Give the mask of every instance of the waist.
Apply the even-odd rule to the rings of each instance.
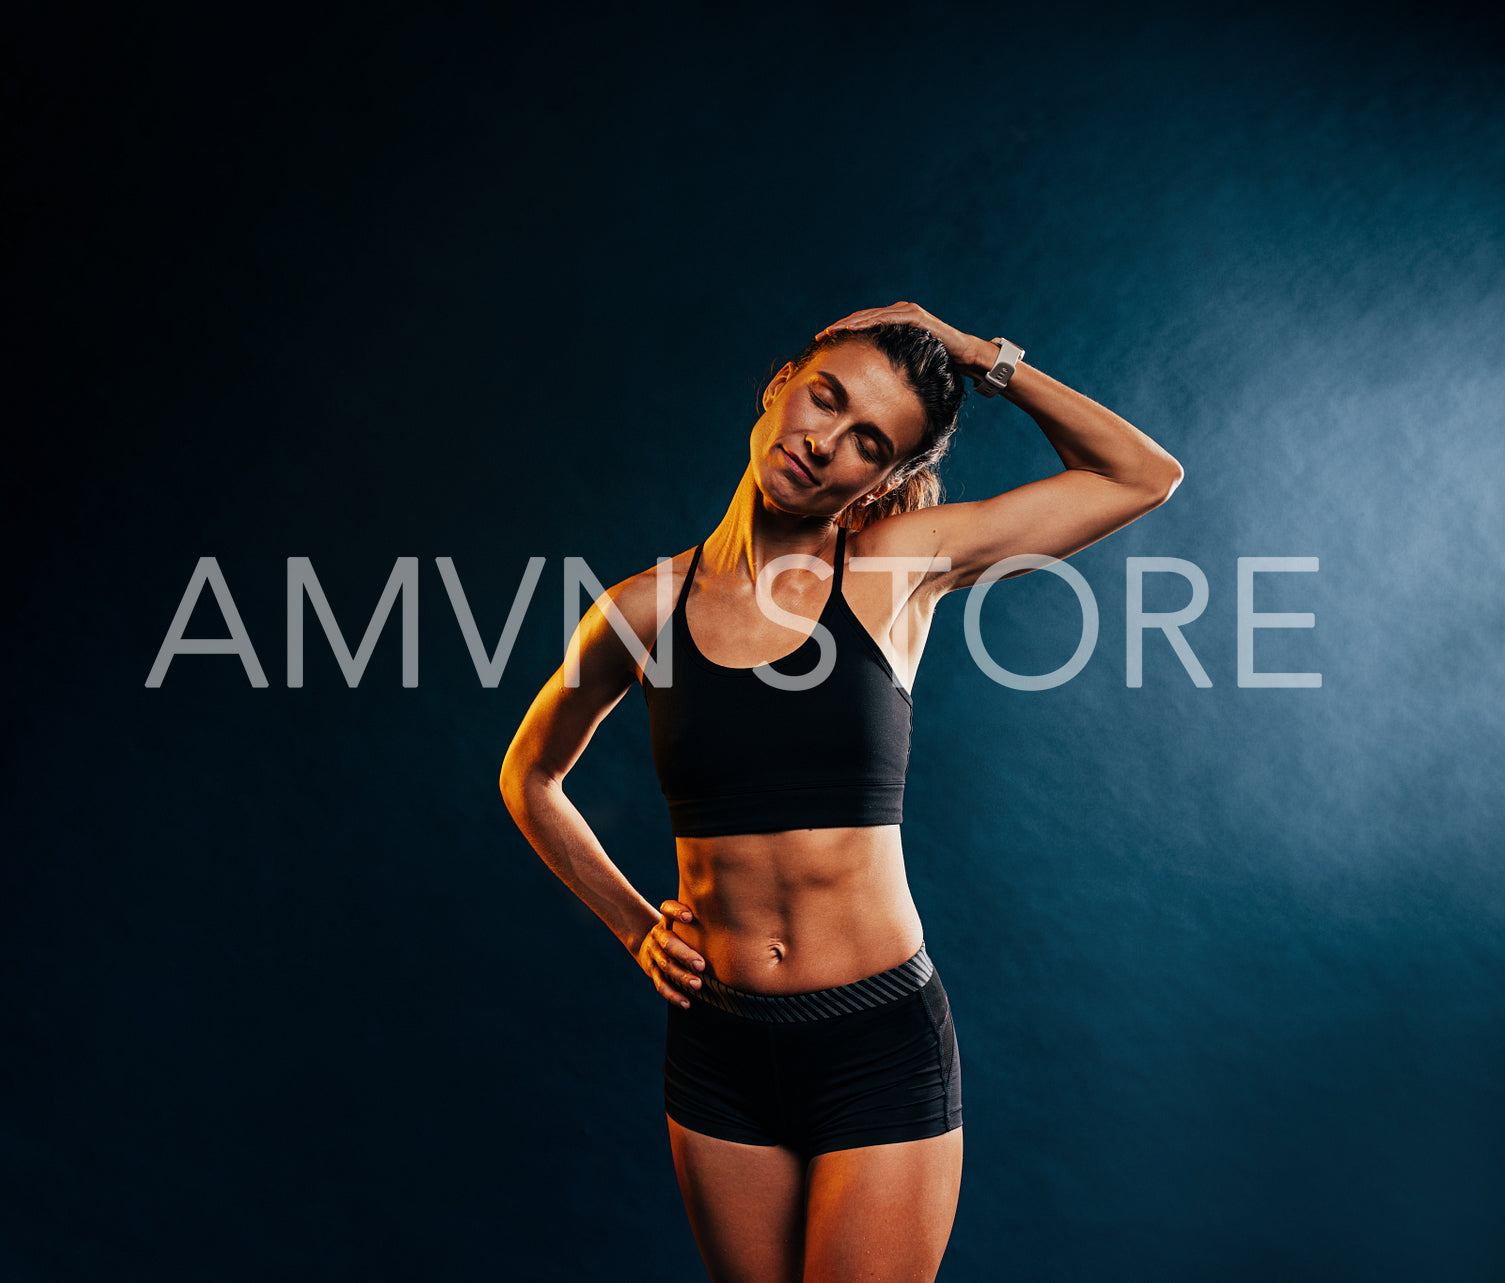
[[[693,923],[676,923],[673,930],[706,959],[708,973],[723,984],[759,993],[788,994],[849,984],[902,964],[917,952],[924,935],[907,883],[898,827],[827,829],[678,840],[679,897],[695,914]]]
[[[874,1008],[924,988],[931,979],[935,970],[922,941],[916,953],[899,965],[850,983],[816,990],[779,994],[764,994],[737,988],[723,983],[713,976],[707,976],[697,997],[706,1004],[748,1019],[779,1023],[807,1022]]]

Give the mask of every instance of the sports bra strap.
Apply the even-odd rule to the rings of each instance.
[[[844,567],[844,548],[847,531],[846,527],[838,527],[838,533],[834,559],[834,577],[831,591],[833,598],[841,593]]]
[[[700,560],[703,547],[703,543],[696,547],[691,563],[681,588],[675,607],[676,611],[683,612],[690,586],[693,581]]]

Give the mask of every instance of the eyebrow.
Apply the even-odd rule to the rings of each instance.
[[[828,371],[819,370],[815,372],[815,377],[828,383],[831,392],[841,408],[845,409],[850,404],[850,397],[844,386],[836,376]],[[869,421],[862,421],[857,426],[868,430],[885,446],[891,458],[897,452],[891,438],[875,424]]]

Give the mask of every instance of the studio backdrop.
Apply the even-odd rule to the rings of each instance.
[[[1139,424],[1183,462],[1187,479],[1165,507],[1049,571],[943,601],[918,678],[904,840],[910,882],[955,1011],[966,1090],[966,1172],[943,1280],[1492,1280],[1505,1268],[1505,845],[1502,841],[1505,122],[1498,29],[1436,8],[948,5],[386,6],[288,15],[156,4],[92,12],[30,5],[11,15],[6,516],[10,567],[0,947],[0,1277],[17,1282],[703,1278],[672,1173],[661,1103],[664,1004],[619,944],[546,869],[506,815],[496,777],[513,732],[592,595],[709,534],[741,474],[763,381],[823,326],[855,309],[910,299],[970,334],[1008,336],[1034,364]],[[676,892],[674,851],[638,691],[627,692],[567,783],[615,862],[654,903]],[[944,475],[951,499],[978,499],[1057,470],[1048,442],[1016,408],[971,397]]]

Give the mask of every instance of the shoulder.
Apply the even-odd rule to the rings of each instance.
[[[937,505],[915,511],[888,516],[850,534],[847,539],[848,557],[895,557],[930,558],[939,555],[947,505]]]
[[[657,565],[645,569],[611,586],[597,597],[581,619],[578,632],[581,643],[588,649],[607,648],[625,659],[630,657],[629,636],[636,641],[638,651],[645,651],[651,647],[662,626],[666,623],[685,581],[695,551],[691,549],[678,554],[661,568]]]
[[[939,581],[950,565],[944,553],[945,531],[949,505],[937,505],[915,511],[893,515],[877,521],[850,535],[847,540],[848,562],[856,558],[873,559],[860,569],[891,574],[920,575],[919,583],[910,578],[911,591],[916,591],[923,585]]]

